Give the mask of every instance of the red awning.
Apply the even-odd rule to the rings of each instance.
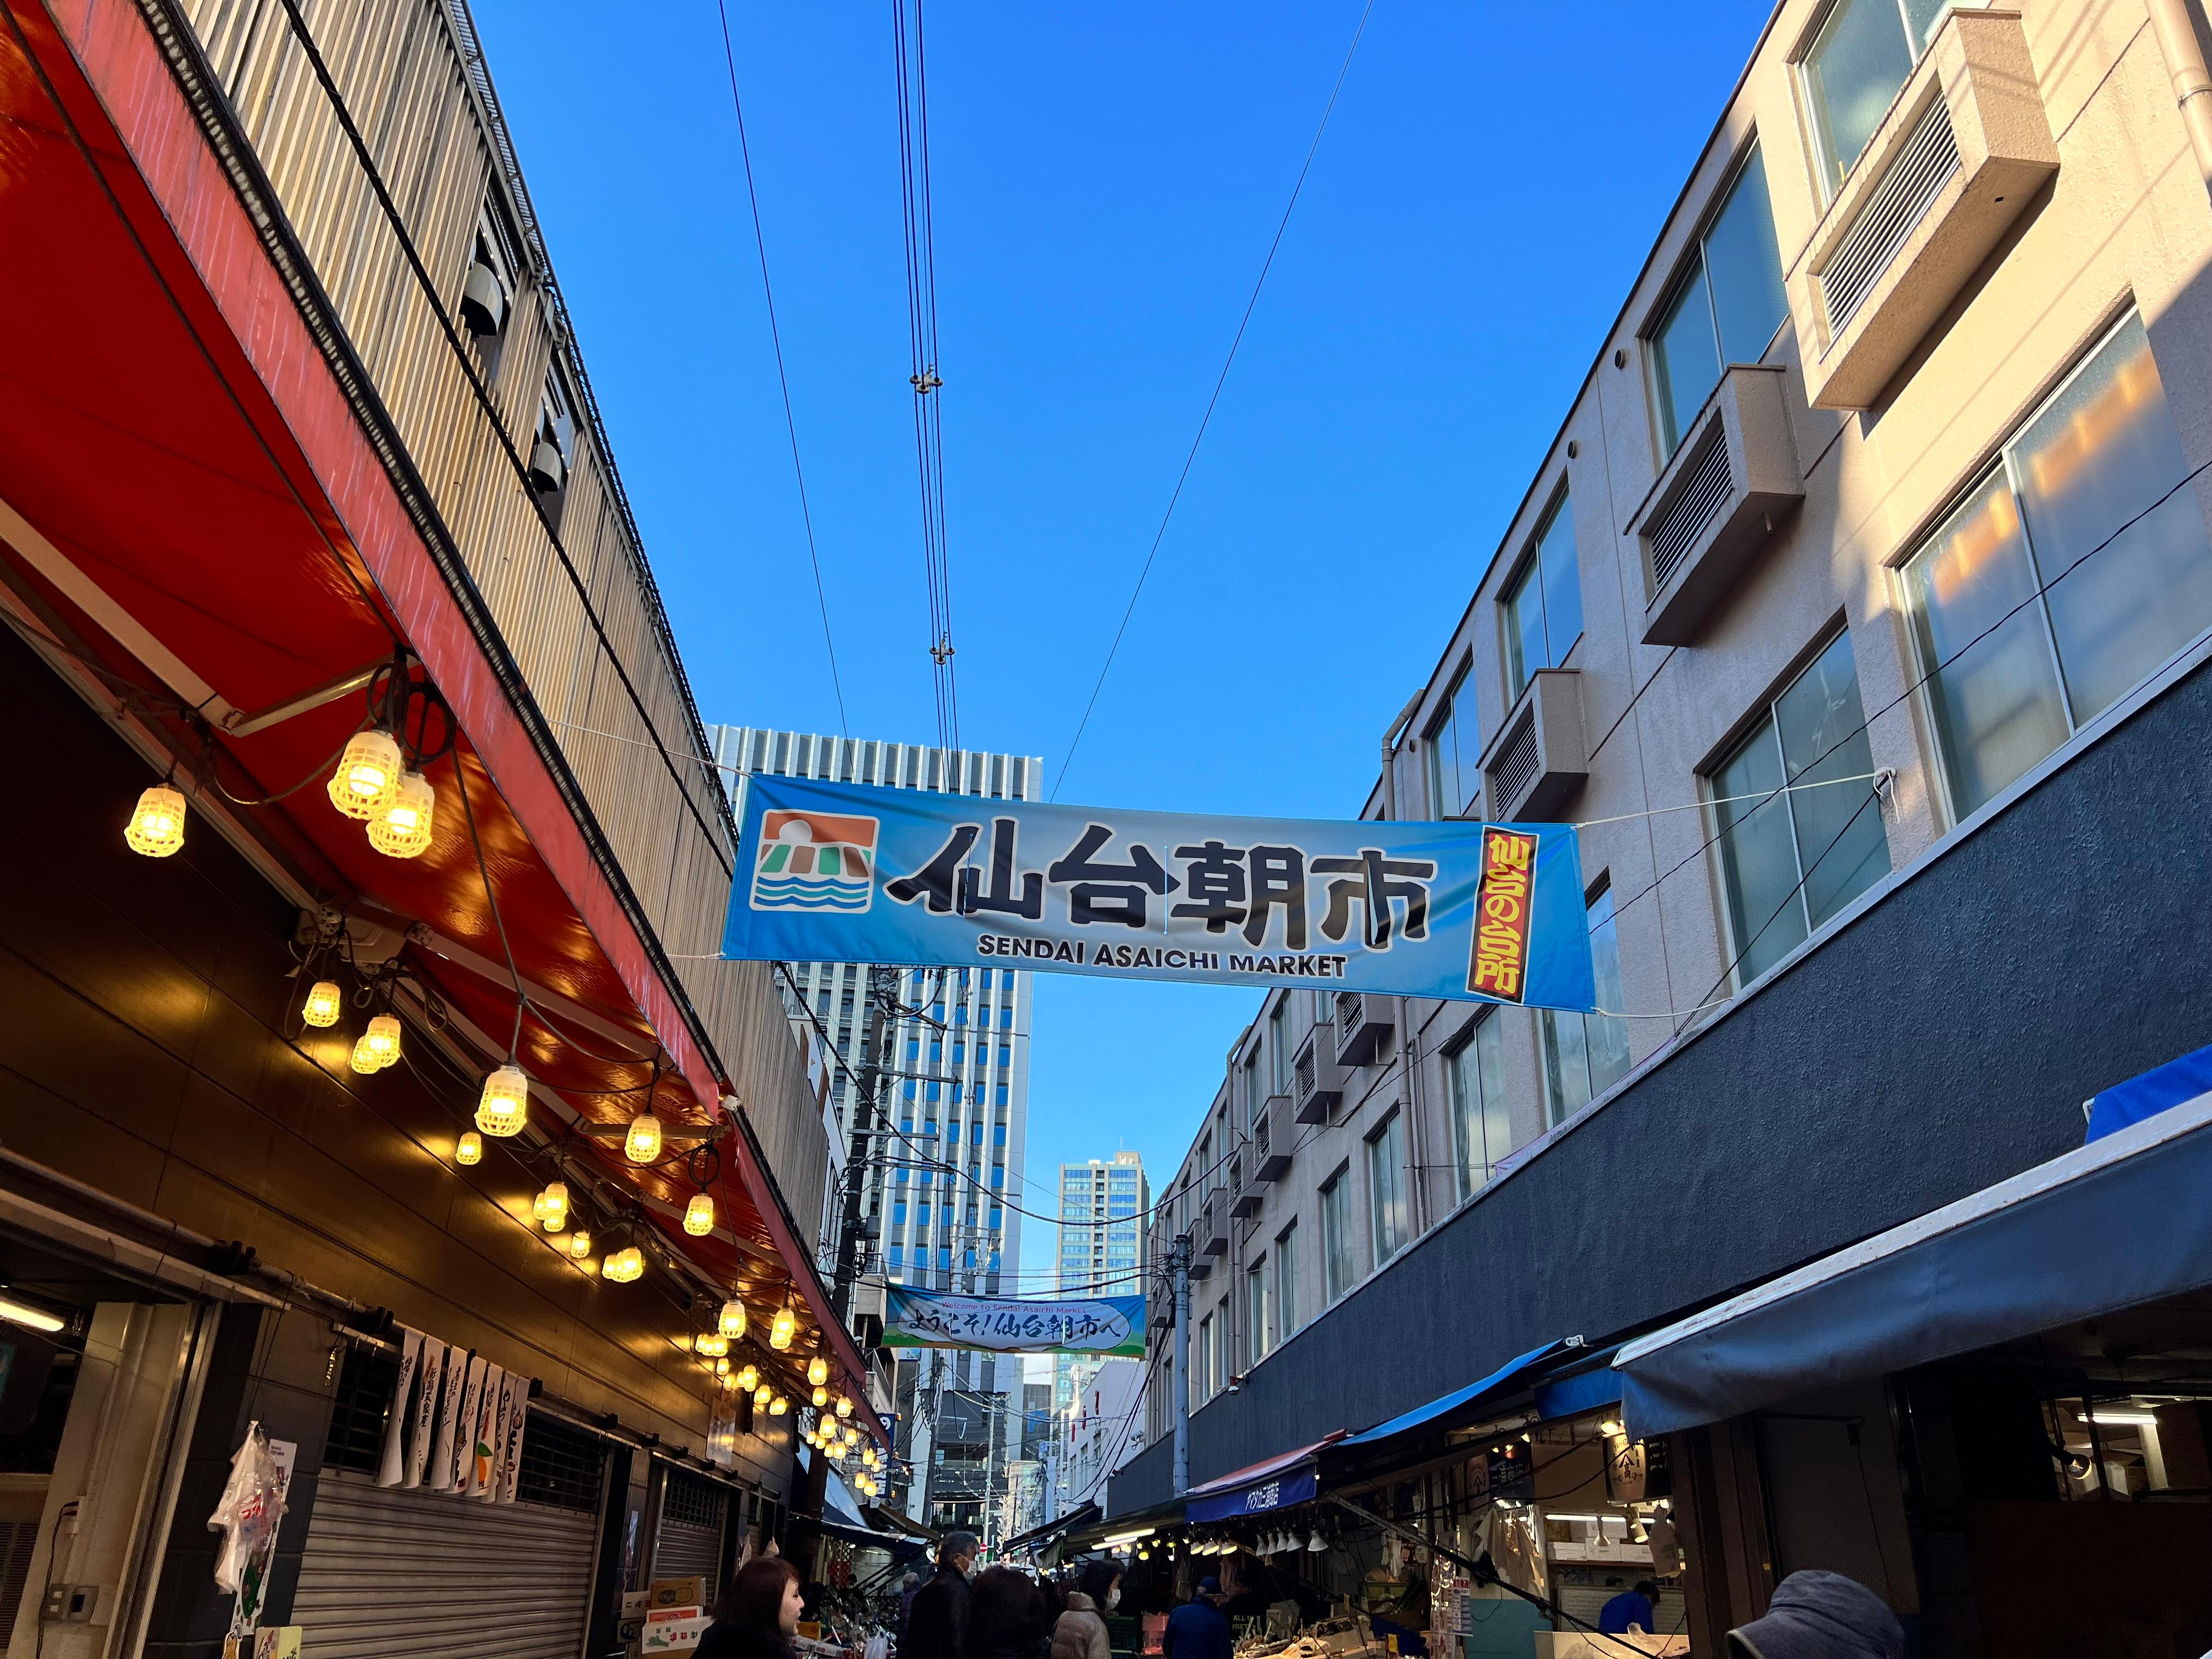
[[[636,1169],[602,1142],[584,1154],[636,1192],[670,1244],[722,1285],[743,1283],[763,1316],[790,1286],[832,1358],[857,1385],[866,1372],[748,1134],[723,1109],[732,1086],[688,1024],[685,999],[596,854],[564,765],[539,746],[502,646],[471,617],[482,597],[450,577],[421,533],[137,9],[61,0],[46,10],[0,0],[9,27],[0,36],[1,303],[15,319],[0,404],[0,544],[14,610],[71,642],[140,726],[176,753],[204,811],[224,793],[253,804],[229,809],[307,886],[349,911],[413,927],[405,957],[489,1060],[504,1054],[517,1016],[507,952],[532,1005],[516,1048],[547,1109],[579,1123],[625,1121],[650,1098],[672,1131],[688,1121],[718,1137],[718,1231],[694,1239],[678,1224],[693,1185],[682,1170]],[[224,711],[270,711],[390,659],[399,647],[416,656],[453,713],[459,742],[428,770],[441,802],[434,844],[416,860],[384,858],[325,799],[321,781],[365,711],[358,691],[240,737],[223,729]],[[463,813],[463,789],[482,844],[483,871]]]

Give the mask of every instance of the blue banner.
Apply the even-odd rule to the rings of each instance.
[[[1317,1495],[1317,1468],[1310,1462],[1286,1472],[1275,1473],[1224,1491],[1193,1495],[1186,1505],[1186,1522],[1191,1523],[1227,1521],[1248,1516],[1265,1514],[1313,1499]]]
[[[1109,976],[1309,987],[1591,1011],[1595,1002],[1576,833],[1571,825],[1259,819],[1087,808],[755,775],[748,778],[738,870],[721,951],[732,959],[822,960],[929,966],[1005,965]]]
[[[1046,1301],[969,1296],[921,1291],[891,1284],[886,1287],[884,1347],[937,1347],[1028,1353],[1062,1352],[1100,1358],[1118,1357],[1141,1358],[1145,1356],[1145,1299],[1142,1296]]]

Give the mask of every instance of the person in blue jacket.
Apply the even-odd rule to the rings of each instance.
[[[1209,1576],[1198,1582],[1194,1599],[1171,1612],[1163,1636],[1162,1659],[1233,1659],[1233,1645],[1230,1624],[1219,1607],[1224,1595],[1218,1579]]]

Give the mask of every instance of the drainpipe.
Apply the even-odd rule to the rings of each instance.
[[[2176,99],[2194,157],[2209,191],[2212,191],[2212,80],[2187,0],[2147,0],[2149,18],[2168,69]]]
[[[1424,1178],[1424,1127],[1419,1106],[1414,1036],[1410,1028],[1410,1003],[1407,996],[1395,997],[1397,1029],[1407,1081],[1407,1154],[1412,1205],[1412,1237],[1418,1237],[1426,1231],[1429,1208]],[[1381,742],[1381,767],[1384,820],[1395,821],[1398,817],[1395,767],[1399,741],[1425,695],[1425,687],[1413,693],[1385,731]]]

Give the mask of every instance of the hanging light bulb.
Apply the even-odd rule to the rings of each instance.
[[[368,1036],[365,1034],[354,1044],[349,1060],[351,1070],[359,1074],[371,1074],[381,1069],[383,1062],[372,1048]]]
[[[862,1455],[864,1466],[871,1470],[876,1468],[878,1461],[877,1454],[872,1443],[863,1448]]]
[[[301,1016],[305,1024],[317,1028],[327,1028],[336,1024],[342,1011],[343,998],[338,986],[332,981],[316,981],[311,988],[302,1006]]]
[[[742,1339],[747,1330],[748,1320],[746,1311],[741,1302],[733,1298],[722,1304],[718,1318],[718,1328],[721,1334],[733,1340]]]
[[[827,1389],[819,1386],[811,1389],[811,1404],[818,1410],[827,1406],[829,1400]]]
[[[549,1183],[532,1200],[532,1218],[550,1232],[559,1232],[565,1227],[568,1201],[568,1191],[564,1182],[556,1181]]]
[[[463,1131],[457,1142],[455,1151],[455,1162],[460,1165],[471,1166],[479,1163],[483,1154],[483,1143],[481,1136],[476,1129]]]
[[[749,1363],[738,1373],[740,1386],[749,1390],[753,1389],[759,1386],[759,1373],[757,1366]]]
[[[135,852],[149,857],[167,857],[182,847],[186,806],[184,795],[165,781],[143,791],[124,833],[127,846]]]
[[[766,1383],[760,1383],[754,1389],[754,1401],[757,1407],[766,1407],[773,1396],[773,1389]],[[747,1366],[746,1371],[757,1376],[757,1373],[752,1367]],[[740,1379],[742,1384],[743,1377],[742,1373]]]
[[[398,1019],[389,1012],[373,1017],[368,1023],[362,1040],[374,1060],[377,1070],[392,1065],[401,1058],[402,1026]]]
[[[730,1363],[726,1358],[716,1358],[713,1362],[713,1368],[716,1376],[726,1376],[731,1373]]]
[[[346,746],[337,767],[325,789],[332,805],[346,816],[367,822],[374,821],[395,799],[404,764],[398,744],[392,735],[378,729],[358,732]]]
[[[722,1376],[718,1380],[725,1391],[736,1391],[741,1385],[738,1378],[735,1376]]]
[[[526,1122],[528,1080],[520,1066],[510,1060],[487,1077],[475,1119],[477,1127],[485,1134],[505,1139],[518,1134]]]
[[[715,1212],[714,1201],[710,1194],[702,1191],[693,1195],[688,1203],[683,1221],[684,1229],[690,1236],[702,1237],[711,1232],[714,1225]]]
[[[621,1280],[625,1283],[635,1281],[642,1276],[644,1267],[642,1254],[639,1247],[631,1244],[621,1252]]]
[[[580,1228],[571,1232],[568,1241],[568,1251],[573,1260],[581,1261],[587,1259],[592,1253],[592,1237],[588,1230]]]
[[[809,1360],[806,1375],[809,1383],[817,1387],[826,1382],[829,1373],[829,1365],[825,1358],[817,1354]]]
[[[772,1399],[769,1407],[769,1414],[773,1417],[780,1417],[787,1414],[790,1405],[787,1398],[779,1395]]]
[[[840,1419],[850,1418],[854,1409],[854,1402],[848,1395],[840,1394],[836,1400],[835,1407],[836,1413]]]
[[[694,1335],[693,1345],[695,1352],[703,1357],[713,1358],[726,1356],[728,1352],[728,1339],[717,1332],[699,1332]]]
[[[662,1144],[661,1125],[650,1111],[639,1114],[629,1125],[623,1143],[624,1154],[629,1161],[641,1164],[651,1163],[659,1156]]]
[[[787,1299],[775,1315],[769,1336],[770,1346],[779,1352],[790,1350],[796,1334],[796,1316]]]
[[[389,801],[370,822],[367,834],[371,846],[380,853],[395,858],[411,859],[428,850],[432,842],[435,799],[434,787],[421,772],[405,771]]]

